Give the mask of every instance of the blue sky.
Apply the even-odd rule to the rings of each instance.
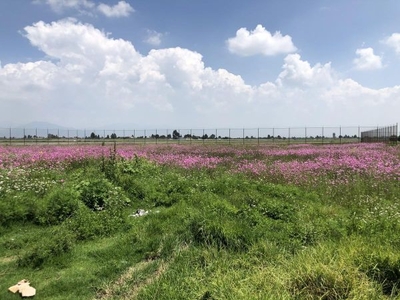
[[[9,0],[0,2],[0,126],[18,126],[34,121],[44,121],[75,128],[96,128],[113,125],[147,128],[260,127],[289,126],[384,125],[398,122],[400,107],[400,2],[396,0],[378,1],[337,0],[271,1],[251,0],[247,1],[197,0],[154,1],[150,0]]]

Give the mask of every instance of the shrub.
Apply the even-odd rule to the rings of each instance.
[[[104,208],[107,199],[109,194],[109,190],[112,188],[112,184],[107,180],[103,178],[95,178],[97,179],[84,180],[79,183],[76,187],[80,194],[80,198],[87,207],[93,210],[100,210]]]
[[[28,267],[39,268],[45,263],[62,255],[70,251],[73,247],[75,243],[75,235],[65,227],[59,227],[52,230],[50,235],[39,238],[33,247],[27,250],[18,260],[18,266],[24,267]]]
[[[116,232],[125,226],[127,226],[126,219],[121,208],[117,206],[113,208],[102,210],[104,211],[94,211],[85,206],[81,206],[76,213],[74,217],[68,220],[67,225],[68,229],[75,233],[78,240],[85,240],[92,239],[100,237],[108,236]]]
[[[9,195],[4,197],[0,199],[0,226],[8,226],[16,222],[30,222],[34,220],[37,213],[38,206],[40,205],[41,199],[38,199],[36,195],[32,193],[28,192],[21,193],[16,195]]]
[[[144,199],[146,195],[146,191],[144,186],[141,180],[131,175],[123,174],[118,177],[118,183],[125,192],[130,199],[135,200],[140,200],[138,201],[144,200]]]
[[[50,225],[59,224],[68,218],[72,217],[78,209],[79,205],[78,193],[71,189],[64,188],[66,189],[57,189],[53,190],[50,194],[48,194],[44,202],[44,207],[38,210],[38,214],[36,217],[36,221],[40,224],[45,224]]]

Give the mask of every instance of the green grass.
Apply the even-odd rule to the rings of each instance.
[[[48,170],[44,177],[40,170],[26,174],[19,187],[2,193],[0,203],[0,299],[15,299],[19,297],[6,290],[24,277],[37,289],[37,299],[386,299],[399,297],[400,287],[400,226],[398,196],[400,187],[390,184],[390,192],[379,193],[368,187],[361,177],[355,186],[340,190],[340,195],[329,192],[329,187],[320,186],[314,189],[275,184],[229,172],[222,168],[211,170],[183,170],[158,166],[143,159],[129,161],[100,161],[92,160],[80,165],[72,165],[64,171]],[[30,180],[42,180],[47,187],[33,192],[29,186]],[[150,213],[141,217],[130,217],[138,209],[146,209]],[[48,178],[64,179],[63,183],[49,184]]]

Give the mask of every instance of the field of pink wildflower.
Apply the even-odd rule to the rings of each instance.
[[[6,289],[22,278],[30,277],[41,299],[55,299],[60,293],[60,285],[68,299],[119,299],[139,286],[138,299],[376,299],[398,299],[400,294],[400,212],[400,145],[373,144],[313,145],[125,145],[111,144],[62,146],[61,145],[0,146],[0,299],[15,299]]]
[[[228,172],[241,173],[274,182],[298,185],[318,185],[322,181],[333,186],[351,184],[360,178],[369,180],[373,185],[385,181],[400,182],[400,146],[390,146],[383,144],[348,144],[344,145],[321,145],[261,146],[247,147],[188,145],[151,145],[131,146],[117,145],[116,150],[116,158],[131,159],[136,156],[145,158],[157,164],[186,169],[222,169]],[[110,153],[114,150],[113,146],[90,145],[84,146],[54,146],[44,145],[40,146],[12,147],[8,146],[0,147],[0,169],[6,170],[27,169],[33,166],[41,165],[47,168],[61,168],[72,162],[78,162],[93,158],[109,157]]]

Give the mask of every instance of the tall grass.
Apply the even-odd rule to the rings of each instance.
[[[6,291],[8,287],[26,277],[37,290],[37,297],[41,299],[383,299],[399,297],[400,271],[399,237],[400,148],[381,145],[307,146],[257,148],[253,147],[191,147],[174,145],[166,147],[138,147],[111,149],[90,146],[86,148],[41,147],[0,149],[0,299],[15,299],[15,295]],[[141,208],[148,213],[138,218],[135,212]]]

